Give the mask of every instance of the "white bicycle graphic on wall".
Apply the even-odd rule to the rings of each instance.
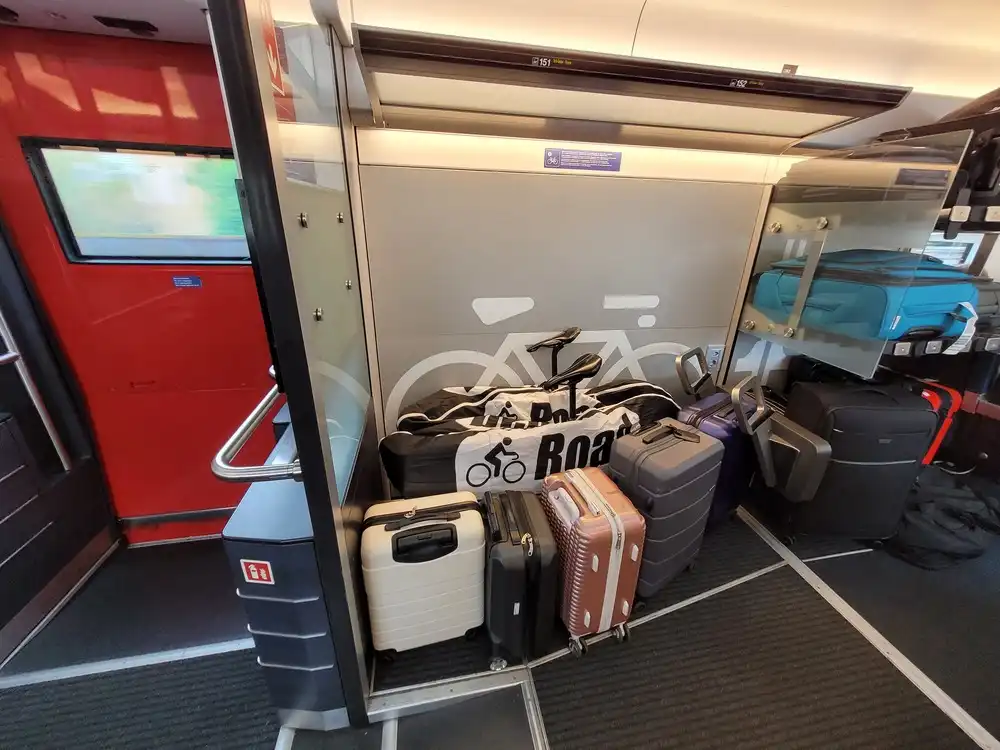
[[[420,379],[439,368],[460,365],[482,366],[482,372],[475,383],[454,384],[481,387],[500,385],[516,387],[541,383],[548,378],[526,347],[553,335],[556,331],[508,333],[494,355],[472,350],[452,350],[434,354],[416,363],[404,373],[393,387],[386,401],[385,414],[386,425],[390,430],[394,427],[404,400],[409,392]],[[687,351],[691,346],[673,342],[656,342],[634,348],[624,330],[583,330],[573,343],[584,344],[600,345],[597,354],[607,363],[611,363],[597,379],[597,385],[605,385],[618,378],[625,377],[648,380],[640,361],[650,357],[664,355],[674,357]],[[520,364],[527,376],[523,378],[509,363],[512,358]],[[483,317],[480,310],[475,310],[486,325],[499,321]],[[588,381],[583,381],[580,387],[588,387]]]

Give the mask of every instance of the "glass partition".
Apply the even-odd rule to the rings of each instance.
[[[306,2],[274,5],[274,31],[279,55],[271,83],[283,175],[276,174],[282,197],[292,207],[292,229],[286,233],[298,299],[307,301],[305,330],[314,359],[310,365],[325,416],[338,498],[343,504],[355,463],[371,397],[358,273],[347,184],[334,59],[329,29],[316,23]]]
[[[962,307],[956,303],[946,313],[932,314],[923,306],[927,294],[910,292],[914,285],[941,284],[934,260],[924,260],[924,253],[967,146],[971,131],[963,131],[839,151],[795,164],[774,187],[738,329],[867,378],[874,373],[888,341],[951,335],[962,329]]]

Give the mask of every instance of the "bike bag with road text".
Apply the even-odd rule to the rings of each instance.
[[[451,423],[457,420],[481,417],[522,420],[540,424],[569,421],[569,388],[563,387],[549,392],[540,386],[484,386],[480,387],[455,387],[442,389],[401,409],[396,426],[398,431],[429,433],[454,431]],[[622,379],[606,385],[576,389],[577,409],[596,408],[618,404],[634,396],[648,392],[649,383],[645,381]]]
[[[612,442],[641,426],[678,413],[678,405],[664,389],[648,383],[633,383],[618,392],[618,396],[627,395],[614,403],[579,408],[575,420],[539,422],[498,416],[480,416],[443,420],[422,431],[398,431],[387,436],[380,442],[380,453],[388,478],[404,497],[468,490],[480,495],[488,491],[522,490],[537,491],[544,477],[570,468],[605,465],[610,459]]]

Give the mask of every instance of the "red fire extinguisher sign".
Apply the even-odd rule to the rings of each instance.
[[[275,583],[270,562],[265,561],[241,559],[240,562],[245,581],[249,583],[268,584],[272,585]]]

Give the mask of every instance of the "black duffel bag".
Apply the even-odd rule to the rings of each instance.
[[[884,548],[890,554],[914,565],[927,569],[942,569],[982,555],[994,540],[993,534],[1000,533],[1000,503],[996,498],[974,490],[960,478],[934,467],[930,467],[924,471],[911,492],[905,512],[896,535],[885,542]]]

